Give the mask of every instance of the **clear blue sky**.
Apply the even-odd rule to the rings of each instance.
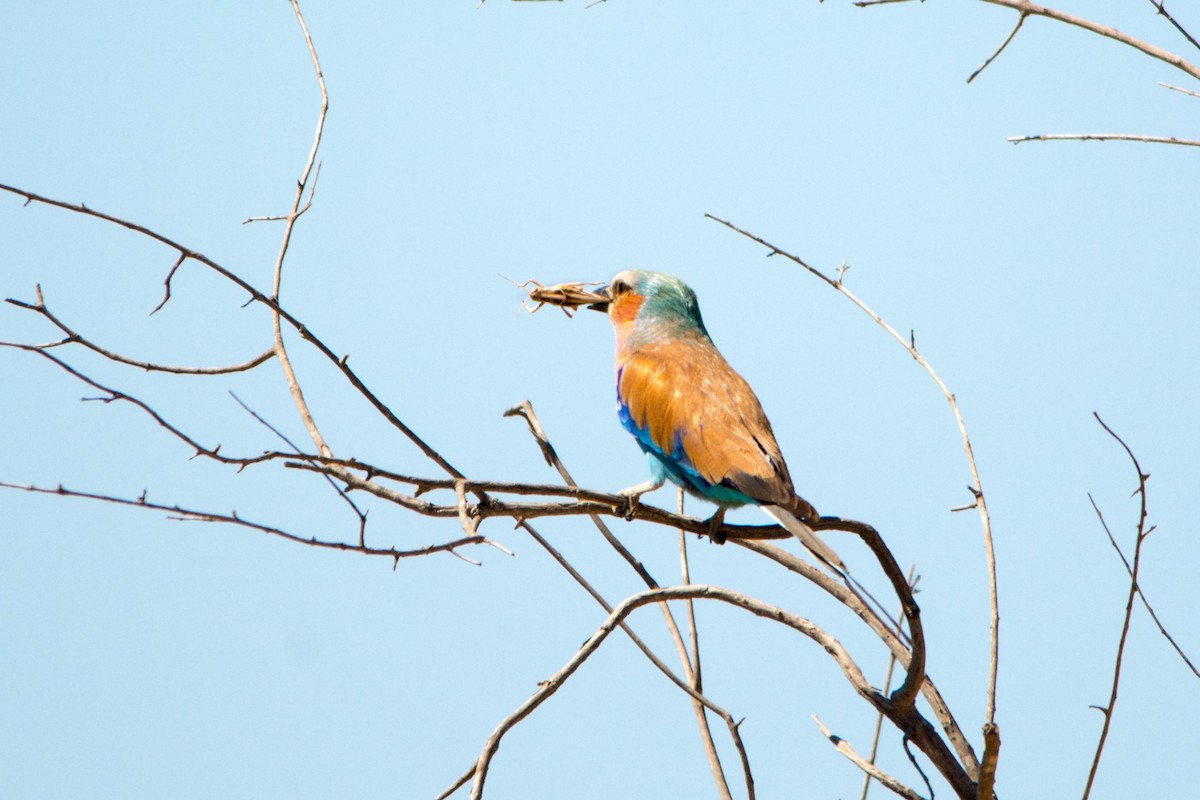
[[[1107,695],[1127,580],[1086,499],[1090,491],[1127,547],[1136,517],[1133,468],[1090,416],[1099,410],[1152,473],[1143,584],[1164,622],[1193,655],[1200,654],[1195,602],[1198,376],[1197,149],[1140,144],[1006,143],[1007,135],[1050,132],[1127,132],[1195,136],[1200,100],[1158,86],[1187,76],[1110,41],[1035,18],[979,80],[964,82],[1011,30],[1014,14],[979,2],[855,9],[844,3],[512,3],[438,2],[304,5],[332,98],[315,205],[298,225],[285,275],[283,302],[351,363],[400,416],[471,477],[554,482],[522,426],[500,413],[528,398],[581,484],[611,491],[643,480],[645,463],[613,418],[609,324],[597,314],[519,313],[516,281],[602,280],[628,266],[675,272],[696,288],[712,336],[763,399],[800,491],[822,511],[876,524],[904,564],[917,563],[932,675],[978,748],[986,679],[987,603],[978,517],[948,511],[968,501],[966,465],[946,403],[909,357],[841,296],[702,215],[718,214],[831,271],[845,258],[851,288],[918,344],[957,395],[972,434],[994,521],[1001,580],[1000,791],[1005,798],[1064,798],[1081,793]],[[0,797],[432,798],[470,764],[493,726],[571,655],[605,615],[523,534],[498,521],[483,528],[518,555],[475,549],[481,568],[446,555],[399,563],[319,551],[241,530],[6,490],[0,502]],[[8,5],[0,12],[0,181],[121,215],[185,243],[267,288],[280,228],[241,220],[286,211],[311,140],[318,100],[306,49],[285,2]],[[0,348],[0,478],[229,511],[327,538],[356,536],[353,516],[313,477],[263,467],[237,473],[192,455],[129,405],[79,402],[96,393],[35,356]],[[173,252],[94,220],[0,196],[0,294],[30,301],[39,281],[52,311],[100,343],[138,358],[199,366],[243,361],[269,346],[269,319],[239,292],[193,263],[176,276],[172,303],[152,317]],[[505,739],[489,779],[489,798],[712,797],[688,702],[617,636],[556,697]],[[865,751],[874,717],[819,648],[767,623],[708,605],[700,609],[708,694],[741,718],[761,797],[857,797],[859,774],[817,733],[810,714]],[[1181,796],[1194,752],[1200,686],[1138,611],[1097,798]],[[299,441],[304,438],[275,365],[242,377],[163,379],[71,352],[72,364],[147,401],[200,440],[242,454],[277,446],[227,395],[231,391]],[[311,404],[335,450],[415,474],[439,474],[296,340],[291,347]],[[816,592],[732,547],[693,546],[693,580],[728,586],[814,618],[850,646],[872,679],[881,682],[886,656]],[[582,519],[538,526],[615,602],[641,586]],[[1069,9],[1197,59],[1148,3],[1098,0]],[[372,507],[369,541],[409,548],[455,537],[455,525]],[[621,523],[616,528],[663,584],[678,580],[673,534]],[[32,313],[0,307],[0,340],[47,341],[55,333]],[[881,762],[910,784],[918,781],[890,735]],[[634,623],[651,643],[667,646],[659,613],[647,608]],[[1182,2],[1171,9],[1199,33],[1200,19]],[[868,556],[841,541],[853,564]]]

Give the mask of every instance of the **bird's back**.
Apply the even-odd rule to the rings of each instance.
[[[723,505],[738,505],[750,502],[791,508],[797,499],[784,459],[760,403],[747,383],[727,362],[704,332],[679,335],[635,342],[617,352],[617,391],[622,422],[648,453],[669,462],[673,478],[686,477],[685,488]]]

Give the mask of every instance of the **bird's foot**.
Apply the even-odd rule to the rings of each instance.
[[[639,503],[642,495],[659,488],[663,485],[662,481],[650,480],[622,490],[616,493],[619,497],[625,498],[623,504],[617,507],[617,513],[628,521],[633,520],[635,510]]]
[[[723,545],[727,539],[726,535],[719,530],[722,526],[726,509],[718,506],[718,510],[707,520],[708,529],[707,534],[712,542],[719,545]]]

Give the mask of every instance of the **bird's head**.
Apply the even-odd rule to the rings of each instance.
[[[579,282],[550,285],[537,284],[530,290],[528,299],[538,304],[533,310],[544,304],[554,305],[568,310],[584,307],[608,314],[620,341],[643,338],[697,334],[707,337],[695,294],[691,288],[673,275],[645,270],[625,270],[614,276],[607,286],[595,291],[583,288],[587,285]]]
[[[696,296],[692,289],[676,277],[665,273],[642,270],[625,270],[614,276],[608,286],[594,293],[598,299],[589,308],[607,313],[619,336],[635,328],[668,326],[705,332]]]

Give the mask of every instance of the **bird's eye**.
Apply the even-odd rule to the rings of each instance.
[[[630,286],[623,280],[619,279],[613,282],[611,293],[615,296],[624,294],[630,291]]]

